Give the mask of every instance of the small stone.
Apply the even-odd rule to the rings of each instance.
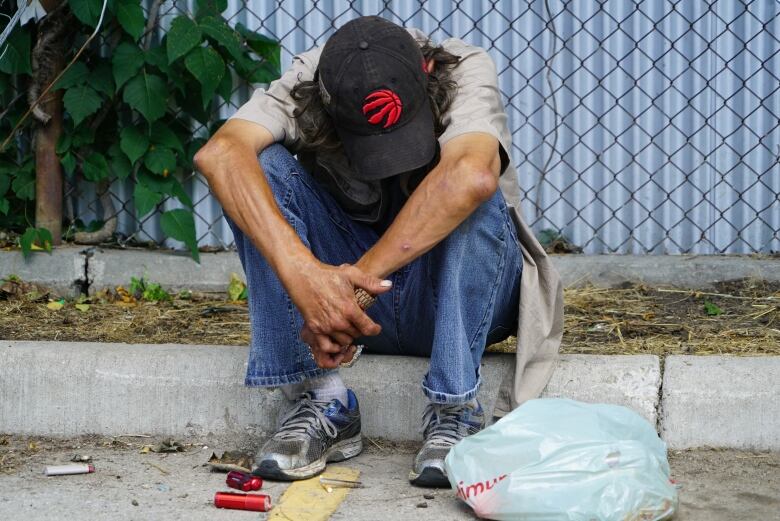
[[[427,500],[431,500],[435,499],[435,496],[432,494],[424,494],[423,497]]]
[[[428,506],[427,502],[419,502],[421,503],[417,503],[416,507],[419,508],[427,508]]]
[[[135,506],[139,506],[139,504],[137,500],[133,499],[131,502],[132,505]]]

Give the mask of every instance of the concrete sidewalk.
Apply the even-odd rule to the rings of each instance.
[[[185,452],[170,454],[139,454],[139,445],[157,443],[154,439],[120,438],[84,442],[80,440],[60,441],[36,440],[37,452],[18,458],[15,469],[0,475],[0,519],[33,521],[72,520],[120,521],[141,520],[170,521],[174,520],[205,521],[264,519],[262,514],[215,508],[212,503],[215,491],[227,490],[224,473],[210,473],[204,465],[215,446],[194,445]],[[676,521],[776,520],[780,506],[780,453],[762,453],[700,450],[669,453],[672,476],[680,485],[680,506]],[[363,455],[338,465],[359,469],[366,488],[351,490],[331,519],[349,521],[409,520],[452,521],[476,520],[474,514],[448,489],[421,489],[410,486],[406,478],[417,446],[413,444],[390,444],[382,440],[366,441]],[[97,471],[93,474],[47,478],[42,475],[43,466],[54,464],[66,464],[75,453],[91,455]],[[275,505],[288,484],[267,481],[261,492],[269,494]],[[0,456],[15,446],[24,449],[30,441],[19,438],[0,448]]]
[[[212,436],[239,444],[266,435],[274,429],[284,400],[280,392],[243,386],[248,348],[232,346],[142,345],[86,343],[0,341],[0,432],[65,437],[86,434],[117,435],[135,433],[189,437]],[[542,397],[565,397],[588,402],[611,403],[630,407],[656,426],[671,448],[710,446],[744,449],[780,450],[780,358],[669,356],[662,376],[658,357],[649,355],[625,356],[563,355]],[[353,369],[341,370],[346,383],[357,392],[364,415],[364,435],[402,441],[419,440],[420,418],[426,402],[419,387],[429,361],[423,358],[364,355]],[[480,399],[488,412],[492,411],[501,377],[514,366],[513,354],[489,354],[483,360]]]

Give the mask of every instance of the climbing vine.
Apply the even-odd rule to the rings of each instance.
[[[254,84],[270,82],[280,75],[280,44],[238,23],[233,25],[220,14],[227,8],[227,0],[197,0],[194,13],[165,14],[165,31],[160,30],[162,2],[156,0],[146,12],[138,0],[109,0],[99,35],[59,79],[53,88],[63,92],[64,132],[55,149],[66,176],[95,184],[97,194],[105,196],[112,181],[132,179],[134,214],[139,219],[151,213],[168,196],[180,201],[182,207],[162,212],[159,226],[166,236],[184,242],[198,261],[197,241],[191,201],[180,180],[193,170],[192,155],[223,122],[216,117],[219,104],[230,100],[239,81]],[[45,230],[35,229],[28,220],[35,194],[35,168],[28,134],[33,121],[26,123],[0,154],[0,227],[26,231],[27,250],[37,241],[45,241]],[[0,139],[4,139],[27,110],[32,96],[24,91],[34,86],[30,54],[39,35],[35,22],[14,28],[0,63],[0,106],[6,109],[0,120]],[[100,0],[69,0],[65,16],[72,18],[68,62],[96,28],[104,1]],[[72,216],[66,216],[66,238],[78,233],[114,232],[116,226],[106,214],[105,222],[83,224]]]

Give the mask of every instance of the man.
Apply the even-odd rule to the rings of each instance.
[[[431,364],[422,386],[429,403],[423,418],[424,443],[414,462],[409,481],[419,486],[449,486],[442,462],[452,444],[484,427],[484,412],[476,398],[481,357],[487,344],[505,339],[520,323],[529,322],[529,348],[519,358],[510,407],[536,394],[547,380],[560,336],[560,290],[536,241],[507,206],[498,187],[500,174],[516,175],[509,160],[510,139],[493,63],[484,51],[453,39],[436,48],[419,32],[408,31],[379,17],[362,17],[345,24],[320,48],[295,57],[292,67],[266,91],[259,89],[197,154],[194,160],[227,214],[247,278],[252,335],[246,385],[278,387],[295,403],[277,431],[258,452],[255,473],[270,479],[303,479],[321,472],[327,463],[355,456],[362,450],[358,399],[343,383],[336,368],[353,360],[358,344],[378,353],[430,356]],[[376,297],[376,303],[365,312],[356,298],[356,289]],[[534,301],[523,308],[520,283]],[[519,380],[535,362],[537,374],[518,384]],[[531,283],[524,273],[524,258],[530,261]],[[534,251],[518,243],[518,230]],[[277,142],[298,153],[298,161]]]

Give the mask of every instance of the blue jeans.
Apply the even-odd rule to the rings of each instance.
[[[369,352],[430,357],[430,368],[422,383],[423,392],[433,403],[461,404],[474,398],[480,384],[480,361],[486,345],[502,340],[516,329],[522,261],[515,229],[500,190],[432,250],[391,275],[392,290],[380,296],[367,314],[383,328],[379,335],[357,339]],[[295,383],[324,374],[327,370],[317,367],[307,346],[299,338],[303,319],[275,274],[262,256],[240,229],[228,218],[247,279],[251,328],[251,342],[246,382],[247,386],[276,386]],[[261,152],[260,162],[281,211],[301,239],[320,261],[333,265],[356,262],[380,237],[370,226],[352,220],[283,146],[274,145]]]

